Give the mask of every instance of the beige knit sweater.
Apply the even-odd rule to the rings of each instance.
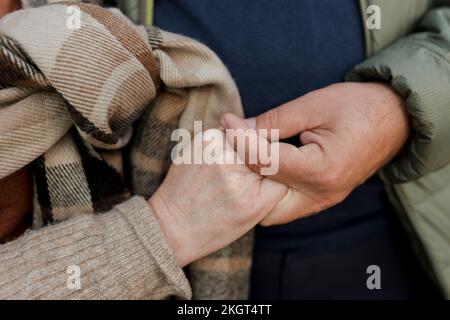
[[[19,239],[0,247],[0,299],[159,299],[174,296],[181,298],[191,298],[191,288],[182,270],[178,265],[169,245],[147,203],[143,198],[136,196],[106,213],[99,215],[85,215],[36,231],[29,231]],[[70,266],[79,266],[81,285],[79,290],[70,285],[71,271]]]
[[[180,298],[190,298],[192,287],[193,297],[199,299],[234,299],[247,297],[249,271],[251,263],[251,235],[188,266],[190,285],[176,262],[155,218],[142,198],[134,197],[102,215],[87,215],[80,217],[81,213],[109,211],[124,192],[103,188],[106,184],[95,175],[101,171],[82,160],[95,158],[98,165],[121,172],[120,163],[126,164],[131,176],[129,190],[134,194],[148,198],[161,182],[170,164],[171,134],[175,128],[193,129],[194,121],[201,120],[204,130],[218,126],[220,115],[227,111],[242,115],[242,107],[237,88],[222,62],[209,48],[188,38],[153,28],[136,27],[117,11],[80,3],[82,25],[81,29],[64,28],[67,22],[67,4],[56,4],[12,13],[0,20],[0,64],[8,68],[0,68],[0,107],[2,123],[0,130],[0,178],[6,177],[39,157],[34,170],[36,198],[33,215],[36,227],[54,222],[65,221],[34,231],[30,231],[17,240],[0,247],[0,298],[54,299],[159,299],[174,295]],[[79,290],[68,285],[72,265],[80,268],[81,286]],[[118,150],[130,140],[131,127],[136,123],[130,143],[129,153]],[[98,154],[94,147],[105,151],[103,156]],[[121,161],[124,154],[130,161]]]

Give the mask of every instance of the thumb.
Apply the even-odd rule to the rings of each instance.
[[[309,97],[305,96],[288,102],[276,108],[270,110],[254,118],[247,119],[249,123],[253,124],[253,127],[257,129],[268,129],[270,134],[271,129],[279,129],[279,139],[284,139],[289,138],[304,131],[317,127],[319,125],[317,108],[315,108],[314,103]]]
[[[274,180],[291,186],[308,176],[323,160],[322,149],[316,143],[311,143],[298,148],[290,144],[275,142],[270,143],[264,135],[258,134],[258,131],[249,128],[249,123],[233,114],[225,114],[221,120],[222,127],[227,128],[226,136],[229,142],[235,149],[238,154],[252,170],[262,175],[268,176]],[[246,143],[247,136],[249,142],[250,143]]]

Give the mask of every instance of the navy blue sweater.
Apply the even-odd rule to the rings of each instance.
[[[155,10],[155,24],[163,29],[183,34],[199,40],[213,49],[225,63],[235,80],[240,91],[246,116],[254,116],[313,90],[344,80],[345,73],[353,66],[364,59],[364,47],[363,28],[358,1],[352,0],[339,1],[333,0],[285,0],[281,1],[265,0],[252,1],[234,0],[157,0]],[[382,184],[378,179],[374,178],[357,189],[342,203],[313,217],[298,220],[287,225],[257,229],[256,246],[286,248],[304,246],[328,246],[337,243],[353,244],[358,237],[377,232],[387,226],[382,214],[387,204]]]

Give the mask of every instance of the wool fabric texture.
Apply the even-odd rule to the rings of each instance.
[[[202,120],[204,129],[218,126],[220,115],[224,112],[243,113],[237,88],[225,67],[213,52],[203,45],[191,39],[152,27],[135,26],[116,9],[108,10],[93,4],[77,3],[81,14],[81,28],[69,28],[67,8],[73,1],[65,3],[56,3],[15,12],[0,19],[0,180],[29,164],[33,167],[35,197],[33,209],[33,225],[35,229],[74,219],[77,215],[105,213],[136,195],[148,198],[162,182],[170,165],[171,135],[175,128],[184,128],[192,131],[194,120]],[[230,246],[190,265],[188,271],[194,299],[234,299],[247,297],[249,268],[251,263],[251,233]]]

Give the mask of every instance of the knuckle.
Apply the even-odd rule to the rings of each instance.
[[[266,113],[264,117],[263,126],[264,128],[269,130],[278,128],[279,120],[279,112],[277,108],[273,109],[272,109],[267,112]]]
[[[251,163],[247,164],[248,168],[253,172],[258,173],[256,174],[260,174],[261,170],[263,167],[259,162],[258,163],[252,164]]]

